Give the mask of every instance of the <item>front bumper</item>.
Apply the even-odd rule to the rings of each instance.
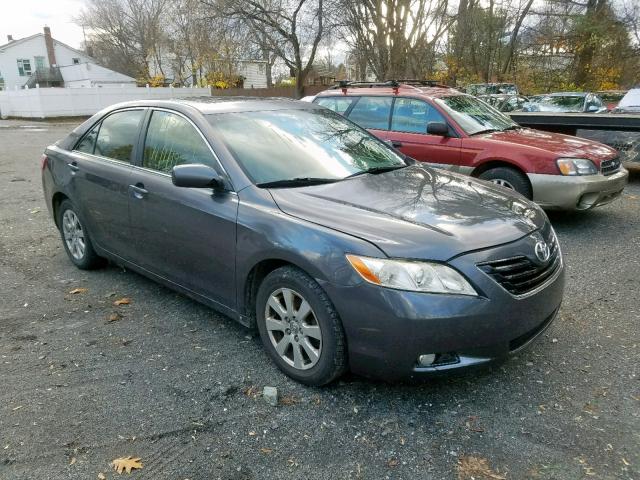
[[[528,174],[533,190],[533,200],[544,208],[570,210],[586,210],[609,203],[619,197],[628,181],[628,171],[622,167],[617,173],[607,176],[601,174],[584,176],[571,176],[540,174]]]
[[[463,255],[448,262],[465,275],[478,292],[480,296],[443,295],[393,290],[365,283],[347,287],[330,284],[323,285],[332,300],[342,319],[348,343],[350,366],[354,373],[390,381],[417,378],[501,360],[526,347],[552,323],[561,304],[564,288],[564,265],[541,286],[529,294],[515,297],[477,267],[477,263],[504,257],[523,249],[518,240],[511,248],[504,247]],[[435,366],[424,367],[417,365],[419,355],[436,353],[455,360]]]

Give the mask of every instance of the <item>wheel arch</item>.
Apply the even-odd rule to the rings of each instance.
[[[481,165],[476,166],[474,170],[470,174],[472,177],[477,178],[483,173],[489,170],[496,168],[509,168],[517,171],[522,174],[528,184],[531,191],[533,192],[533,186],[528,176],[526,171],[520,166],[516,163],[504,160],[494,159],[483,162]]]
[[[51,203],[52,205],[52,210],[54,222],[57,228],[60,228],[60,225],[58,223],[58,210],[62,202],[69,199],[69,197],[63,193],[58,191],[53,195]]]

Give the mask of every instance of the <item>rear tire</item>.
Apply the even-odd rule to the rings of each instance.
[[[347,350],[344,332],[339,316],[325,292],[316,281],[299,269],[291,266],[286,266],[277,269],[266,276],[258,290],[256,301],[256,316],[258,329],[264,347],[279,369],[295,380],[310,386],[320,386],[329,383],[343,374],[347,368]]]
[[[478,178],[485,180],[509,189],[514,190],[530,200],[532,199],[532,188],[525,174],[520,171],[510,167],[496,167],[488,170],[479,175]]]
[[[60,205],[57,211],[57,223],[59,227],[64,248],[69,258],[79,269],[88,270],[98,268],[104,264],[104,260],[96,254],[91,241],[90,235],[85,225],[81,220],[76,208],[70,200],[65,199]]]

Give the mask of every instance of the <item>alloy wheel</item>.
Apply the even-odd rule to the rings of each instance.
[[[322,350],[322,332],[313,309],[307,300],[300,293],[288,288],[279,288],[270,294],[265,309],[265,320],[267,333],[272,344],[279,356],[289,365],[300,370],[307,370],[316,365],[320,358]]]
[[[491,179],[490,182],[508,189],[516,190],[514,186],[508,181],[503,179]]]
[[[63,215],[62,224],[63,233],[66,245],[73,258],[80,261],[84,258],[86,246],[85,238],[83,229],[79,219],[73,210],[66,210]]]

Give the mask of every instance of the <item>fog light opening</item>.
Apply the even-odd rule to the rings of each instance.
[[[441,353],[423,354],[418,357],[417,362],[419,367],[431,367],[454,364],[460,362],[459,356],[454,352],[447,352],[445,353]]]
[[[434,363],[436,358],[436,354],[423,354],[418,357],[418,364],[421,366],[425,367],[430,366]]]

